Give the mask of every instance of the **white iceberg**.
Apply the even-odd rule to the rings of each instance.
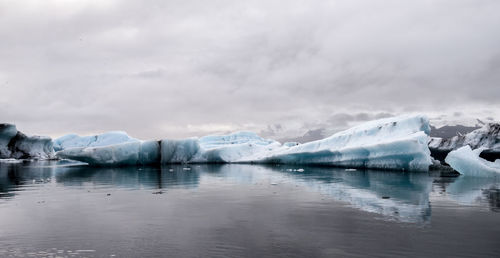
[[[178,140],[165,139],[160,141],[142,141],[108,145],[108,146],[68,148],[57,152],[57,157],[76,160],[86,162],[93,165],[107,166],[120,165],[142,165],[157,164],[186,163],[231,163],[236,162],[246,157],[251,156],[263,151],[268,151],[282,146],[277,142],[272,140],[264,139],[251,132],[240,132],[228,135],[218,135]]]
[[[127,133],[120,131],[112,131],[101,134],[89,136],[81,136],[74,134],[69,134],[58,138],[53,141],[54,150],[58,151],[71,148],[92,147],[107,146],[117,144],[133,142],[140,142],[140,140],[130,137]]]
[[[343,166],[351,168],[377,168],[413,171],[427,171],[431,163],[430,152],[427,145],[430,128],[427,117],[417,115],[388,118],[370,122],[333,135],[325,139],[298,145],[294,144],[288,144],[282,145],[277,141],[261,138],[257,134],[249,132],[240,132],[228,135],[219,135],[179,140],[163,139],[159,146],[150,142],[149,148],[144,148],[144,142],[132,142],[96,147],[85,147],[64,149],[56,154],[60,157],[78,160],[94,165],[122,165],[145,164],[155,161],[157,157],[156,153],[160,153],[161,164],[176,163],[272,163],[295,164],[315,164],[335,166]],[[146,150],[150,153],[154,153],[154,158],[141,158],[141,153]]]
[[[12,124],[0,124],[0,158],[7,159],[11,158],[18,159],[49,159],[54,157],[53,145],[51,137],[39,136],[28,136],[17,130],[16,126]]]
[[[449,152],[468,145],[473,149],[483,148],[483,152],[481,156],[491,161],[500,158],[500,124],[496,123],[488,123],[482,127],[464,135],[458,135],[448,139],[445,139],[437,137],[432,137],[429,143],[429,147],[431,151],[432,156],[437,159],[443,161]]]
[[[449,150],[453,150],[468,145],[475,149],[482,147],[489,149],[496,149],[500,150],[500,124],[496,123],[488,123],[482,127],[464,135],[458,135],[453,137],[449,139],[445,139],[437,137],[433,137],[429,143],[429,147],[434,149]]]
[[[353,168],[369,168],[417,171],[427,171],[431,163],[430,152],[427,145],[430,131],[429,121],[425,116],[413,115],[388,118],[369,122],[335,134],[325,139],[307,143],[266,153],[259,157],[249,157],[250,161],[265,163],[307,164],[332,165]]]
[[[491,162],[479,157],[480,153],[485,149],[483,148],[479,148],[472,151],[471,146],[467,145],[455,150],[450,152],[447,156],[445,160],[451,167],[460,173],[464,175],[471,176],[500,176],[500,159],[498,159],[494,162]]]

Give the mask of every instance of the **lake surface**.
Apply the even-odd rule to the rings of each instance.
[[[13,164],[0,162],[0,257],[286,257],[402,257],[500,257],[500,180],[489,178],[441,177],[439,173],[409,173],[365,170],[349,171],[340,168],[242,165],[184,165],[159,167],[93,168],[85,166],[76,166],[63,162],[33,162]]]

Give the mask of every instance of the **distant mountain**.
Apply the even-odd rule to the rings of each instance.
[[[472,127],[472,126],[455,125],[453,126],[445,126],[438,128],[435,127],[431,125],[431,129],[430,136],[433,137],[438,137],[446,139],[449,138],[459,135],[463,135],[473,131],[474,130],[475,130],[481,127],[477,125]]]

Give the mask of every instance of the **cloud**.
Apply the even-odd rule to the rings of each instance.
[[[217,0],[209,3],[203,1],[89,1],[37,1],[0,1],[0,121],[17,123],[20,130],[57,136],[68,132],[89,133],[111,130],[124,130],[139,138],[183,137],[232,130],[250,130],[272,134],[300,134],[323,126],[332,131],[369,119],[410,112],[428,113],[432,117],[452,117],[500,118],[499,90],[500,74],[500,34],[494,33],[500,24],[500,3],[494,0],[400,1],[252,1],[248,2]]]

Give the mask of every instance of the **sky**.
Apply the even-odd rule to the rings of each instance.
[[[312,130],[323,129],[330,133],[373,119],[409,113],[426,113],[435,125],[463,123],[474,124],[476,118],[486,121],[500,121],[500,0],[358,0],[318,1],[314,0],[252,1],[219,0],[205,1],[181,0],[177,1],[59,0],[0,0],[0,122],[15,123],[22,132],[57,137],[68,133],[91,134],[120,129],[140,139],[180,138],[249,130],[271,138],[282,138],[299,135]]]

